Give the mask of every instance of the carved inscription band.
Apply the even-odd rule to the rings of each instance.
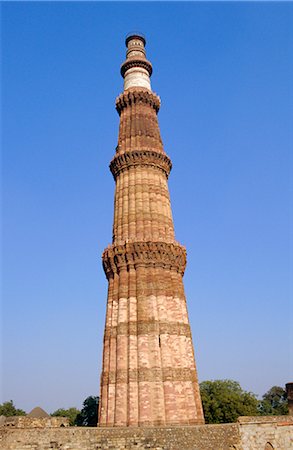
[[[135,104],[145,104],[150,106],[155,109],[156,112],[158,112],[160,107],[160,99],[157,95],[152,92],[144,90],[135,90],[125,91],[116,98],[116,110],[120,116],[122,110],[128,106]]]
[[[191,332],[189,324],[174,322],[176,323],[161,322],[155,321],[149,322],[151,321],[139,322],[134,321],[130,322],[120,323],[116,326],[111,327],[111,326],[105,328],[105,333],[104,338],[107,339],[111,337],[115,337],[118,335],[127,335],[125,336],[134,335],[142,335],[147,334],[160,335],[164,334],[173,335],[179,335],[189,337],[191,337]]]
[[[103,266],[107,278],[113,277],[114,273],[118,273],[124,269],[136,268],[140,266],[145,267],[160,267],[170,270],[174,270],[183,275],[186,267],[186,251],[184,247],[178,244],[159,242],[136,242],[132,243],[126,243],[123,245],[113,245],[106,248],[102,256]]]
[[[165,154],[160,153],[153,151],[143,150],[141,151],[137,150],[118,155],[113,158],[110,164],[110,169],[115,180],[120,172],[130,167],[137,166],[152,166],[157,168],[163,171],[168,179],[168,177],[172,167],[171,159]]]
[[[139,369],[120,369],[116,371],[104,372],[103,371],[101,381],[102,385],[113,384],[117,383],[140,382],[155,382],[161,381],[165,382],[170,381],[175,382],[173,381],[195,382],[197,381],[197,377],[195,369],[185,368],[161,368],[163,369],[155,368],[141,368]]]
[[[141,67],[148,71],[150,77],[152,73],[152,64],[147,60],[138,58],[134,60],[132,59],[126,60],[121,66],[121,67],[120,71],[123,78],[126,72],[126,71],[134,67],[134,68]]]

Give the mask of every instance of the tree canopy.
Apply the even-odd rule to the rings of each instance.
[[[98,413],[99,397],[90,396],[88,397],[87,397],[83,403],[83,407],[81,411],[78,415],[76,419],[75,424],[78,426],[86,426],[90,427],[97,426],[98,418]]]
[[[22,416],[26,415],[26,412],[25,411],[21,409],[17,409],[13,403],[13,402],[11,399],[10,401],[4,402],[4,403],[0,405],[0,416],[3,415],[7,417],[14,416]]]
[[[256,397],[253,393],[244,391],[238,382],[231,380],[215,380],[213,381],[205,381],[200,384],[200,390],[204,413],[206,423],[226,423],[235,422],[239,416],[249,416],[258,415],[258,401]]]
[[[281,387],[277,386],[273,386],[272,388],[263,395],[262,399],[259,404],[259,411],[261,415],[283,415],[288,414],[288,404],[286,391]]]
[[[69,421],[70,426],[74,426],[76,421],[77,416],[80,414],[80,410],[74,407],[72,407],[68,409],[63,409],[61,408],[52,413],[51,416],[60,417],[66,417],[70,420]]]

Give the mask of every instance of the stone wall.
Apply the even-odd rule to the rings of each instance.
[[[293,416],[265,416],[263,417],[242,417],[238,419],[240,437],[243,450],[293,450]]]
[[[137,428],[133,427],[93,428],[77,427],[23,428],[10,426],[0,426],[0,450],[7,450],[293,450],[293,418],[289,416],[271,417],[242,417],[234,424],[175,427]]]
[[[38,418],[27,416],[19,416],[7,417],[1,416],[1,423],[0,421],[2,427],[25,428],[49,428],[56,427],[54,428],[65,427],[69,427],[69,419],[64,417],[50,417]]]
[[[165,428],[117,428],[91,428],[79,427],[38,429],[34,428],[30,429],[22,429],[2,428],[0,431],[0,450],[99,450],[174,450],[225,450],[238,449],[239,437],[238,424],[226,424],[224,425],[212,425]]]

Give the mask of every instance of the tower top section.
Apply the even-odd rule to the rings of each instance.
[[[132,40],[133,39],[139,39],[143,42],[144,46],[146,45],[146,41],[145,36],[143,33],[136,31],[135,31],[128,33],[126,36],[125,42],[126,48],[128,45],[128,41]]]
[[[147,60],[145,48],[146,42],[144,35],[142,33],[135,32],[129,33],[126,37],[125,43],[127,47],[126,55],[126,59],[121,66],[121,74],[124,79],[124,90],[137,87],[141,88],[145,88],[151,91],[150,77],[152,73],[152,67],[151,63]]]

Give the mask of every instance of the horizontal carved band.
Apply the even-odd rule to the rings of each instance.
[[[145,104],[149,105],[154,108],[157,113],[160,107],[160,99],[157,95],[152,92],[145,90],[127,90],[118,96],[116,100],[116,109],[120,116],[122,110],[126,107],[135,104]]]
[[[120,71],[123,78],[125,74],[127,70],[128,70],[135,67],[141,67],[148,71],[150,77],[152,73],[152,65],[148,60],[144,59],[134,58],[136,59],[129,59],[124,62],[121,66],[121,67]]]
[[[130,167],[137,166],[150,166],[158,168],[164,172],[167,177],[168,177],[172,167],[171,159],[165,154],[152,151],[139,151],[137,150],[118,155],[113,158],[110,164],[110,169],[112,173],[115,181],[120,172]]]
[[[132,243],[126,243],[123,245],[113,245],[106,248],[102,256],[103,266],[106,275],[108,279],[114,275],[124,269],[136,268],[140,266],[145,267],[159,267],[176,271],[183,275],[186,267],[186,251],[184,247],[178,244],[159,242],[136,242]]]
[[[123,335],[127,336],[132,335],[145,335],[143,334],[161,335],[165,334],[172,335],[178,335],[182,336],[191,337],[191,332],[189,324],[175,322],[173,323],[153,321],[148,321],[140,322],[133,321],[129,322],[120,323],[116,326],[111,327],[111,326],[105,328],[105,333],[104,338],[107,339],[111,337],[115,337],[118,335]]]
[[[116,371],[102,372],[101,383],[103,385],[119,383],[140,382],[151,382],[184,381],[195,382],[197,381],[197,377],[195,369],[185,368],[162,368],[164,369],[154,368],[151,369],[147,368],[142,368],[138,369],[120,369]]]

